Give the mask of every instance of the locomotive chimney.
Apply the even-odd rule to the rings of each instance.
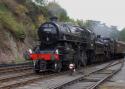
[[[50,20],[50,21],[55,22],[59,21],[58,20],[58,17],[54,16],[55,17],[51,17]]]

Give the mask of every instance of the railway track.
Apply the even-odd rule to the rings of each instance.
[[[13,89],[17,87],[27,85],[40,80],[47,79],[58,76],[65,74],[68,74],[65,72],[61,73],[63,72],[57,74],[55,73],[50,73],[52,74],[48,73],[44,73],[43,75],[43,73],[39,75],[37,75],[32,72],[31,74],[27,74],[21,75],[14,77],[2,79],[0,79],[1,84],[0,85],[0,89]]]
[[[45,72],[43,72],[37,75],[34,73],[33,72],[33,71],[29,69],[23,70],[23,68],[16,66],[13,70],[13,67],[9,67],[8,72],[6,71],[5,73],[1,74],[0,75],[0,89],[12,89],[16,88],[18,89],[17,87],[23,86],[34,83],[35,82],[43,80],[49,80],[49,79],[63,75],[67,75],[68,73],[68,71],[63,72],[59,73]],[[113,62],[112,65],[114,65],[118,63],[119,62]],[[15,71],[15,69],[17,70],[16,68],[20,68],[18,71],[18,72]],[[24,69],[30,67],[28,66],[24,66]],[[0,69],[3,71],[4,71],[4,69]],[[14,72],[9,72],[9,71],[13,71]],[[21,68],[21,71],[19,71],[20,70]]]
[[[5,65],[0,65],[0,88],[2,85],[1,84],[5,82],[7,82],[17,79],[29,76],[33,75],[33,73],[32,68],[33,68],[32,64],[28,62],[28,63],[17,64]],[[0,89],[2,89],[1,87]]]
[[[50,89],[47,87],[51,87],[54,86],[53,83],[58,83],[63,82],[63,81],[68,79],[71,80],[70,77],[72,77],[73,79],[74,75],[73,77],[68,75],[70,74],[68,73],[69,71],[64,72],[66,73],[62,72],[57,74],[58,73],[50,73],[52,74],[49,73],[45,74],[47,73],[43,74],[39,74],[41,75],[37,78],[32,79],[32,78],[28,80],[24,79],[22,80],[24,81],[20,81],[18,85],[18,83],[15,83],[16,85],[13,84],[11,85],[12,84],[8,85],[12,87],[8,88],[9,89],[32,89],[30,88],[34,89],[39,88],[37,89],[41,88],[39,89],[43,88],[41,89]],[[93,69],[93,67],[103,67],[108,65],[110,63],[102,63],[104,64],[100,64],[96,65],[98,64],[94,65],[88,66],[87,67],[88,72],[92,70],[90,69]],[[81,72],[79,70],[80,74],[79,76],[79,73],[76,77],[80,76],[84,74],[81,74]],[[8,87],[6,86],[4,89],[5,89]],[[41,85],[37,85],[37,83],[39,84]],[[114,64],[116,63],[114,62],[113,62]],[[82,69],[81,69],[82,71],[84,70]],[[52,89],[54,88],[49,88]],[[64,80],[61,80],[62,79]],[[37,86],[34,86],[35,85]],[[33,86],[35,87],[32,87]]]
[[[2,74],[14,72],[19,72],[29,70],[33,68],[32,64],[28,62],[28,63],[17,64],[5,65],[0,65],[0,76]]]
[[[36,74],[31,70],[25,70],[27,71],[23,71],[21,74],[21,70],[19,73],[15,73],[15,72],[11,74],[7,75],[0,75],[0,89],[12,89],[17,87],[26,85],[40,80],[54,77],[59,76],[65,74],[67,74],[67,71],[59,73],[47,72],[42,72],[38,74]]]
[[[15,88],[19,86],[23,86],[34,82],[42,79],[46,79],[49,78],[54,77],[65,74],[66,73],[67,75],[67,71],[56,74],[57,73],[47,72],[42,72],[38,74],[38,75],[33,72],[33,68],[32,65],[26,64],[25,65],[21,64],[23,65],[11,65],[11,66],[9,65],[0,67],[0,89],[11,89]]]
[[[72,80],[56,86],[55,86],[50,89],[97,89],[97,87],[109,78],[115,74],[120,71],[123,66],[124,62],[125,61],[121,60],[119,61],[110,63],[110,64],[103,68],[98,70],[96,70],[92,72],[79,77],[79,78]]]

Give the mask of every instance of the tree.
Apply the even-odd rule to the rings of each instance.
[[[42,6],[46,6],[45,5],[47,1],[48,0],[33,0],[33,2],[34,2],[38,5]]]
[[[83,27],[92,31],[93,31],[95,25],[92,20],[86,20],[83,24],[83,26],[81,27]]]
[[[119,30],[118,32],[117,26],[111,26],[110,28],[111,30],[110,37],[114,39],[118,40],[119,34]]]
[[[120,40],[125,41],[125,28],[123,28],[121,32],[120,30],[119,36]]]
[[[47,7],[50,17],[55,16],[57,16],[59,19],[59,21],[69,21],[69,18],[65,9],[61,7],[58,3],[54,2],[49,2],[51,3],[48,3]]]
[[[77,25],[81,26],[79,27],[84,27],[84,24],[83,20],[81,20],[77,19],[76,24],[77,22]]]

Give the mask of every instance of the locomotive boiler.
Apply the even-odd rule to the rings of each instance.
[[[90,40],[90,31],[87,30],[79,27],[78,26],[74,26],[67,23],[58,22],[54,21],[49,21],[51,22],[47,22],[41,25],[38,30],[38,35],[40,43],[41,44],[37,47],[36,48],[32,54],[30,54],[31,59],[34,61],[34,66],[35,72],[39,72],[41,70],[52,70],[58,72],[63,68],[68,66],[71,62],[75,63],[75,64],[77,67],[82,65],[86,65],[87,59],[86,49],[87,49],[88,40]]]

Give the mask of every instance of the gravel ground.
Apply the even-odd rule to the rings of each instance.
[[[74,84],[71,86],[66,87],[65,89],[85,89],[86,88],[90,85],[94,83],[95,82],[83,82],[85,83],[81,82],[77,82],[79,83]],[[85,88],[83,88],[83,87],[84,87]]]
[[[101,65],[95,66],[93,66],[89,68],[85,68],[82,70],[78,72],[78,71],[72,76],[68,75],[70,74],[62,75],[48,79],[42,80],[38,82],[36,82],[32,84],[21,87],[15,88],[18,89],[53,89],[54,86],[60,85],[66,82],[68,82],[77,78],[81,76],[83,76],[84,73],[88,73],[95,70],[95,69],[99,69],[103,67],[109,63],[106,63]]]
[[[125,89],[125,64],[124,66],[120,72],[113,76],[114,77],[110,79],[109,82],[107,82],[98,88],[101,89]],[[124,60],[124,62],[125,62],[125,61]]]

